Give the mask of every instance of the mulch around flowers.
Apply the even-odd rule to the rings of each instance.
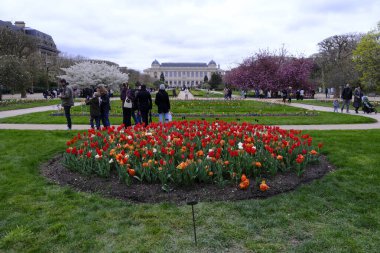
[[[192,186],[180,187],[171,186],[169,191],[162,190],[161,184],[151,184],[141,183],[137,181],[128,186],[124,183],[120,182],[115,172],[108,178],[103,178],[95,176],[88,176],[69,170],[62,165],[62,155],[56,157],[41,166],[41,174],[53,182],[62,186],[69,186],[76,190],[91,193],[97,193],[105,197],[114,198],[136,203],[155,203],[168,202],[178,204],[184,204],[189,201],[193,200],[200,201],[232,201],[259,198],[266,198],[296,189],[297,187],[301,185],[322,177],[329,172],[335,170],[334,166],[329,163],[325,156],[321,156],[319,163],[309,165],[305,170],[304,174],[300,178],[294,173],[277,174],[274,178],[269,178],[265,181],[270,188],[265,192],[261,192],[256,185],[252,182],[247,190],[240,190],[238,186],[228,185],[222,186],[206,184],[196,184]]]

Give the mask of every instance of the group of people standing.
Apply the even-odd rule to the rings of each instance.
[[[96,92],[94,92],[92,97],[87,97],[86,104],[90,106],[90,124],[92,128],[100,129],[101,121],[104,127],[110,127],[109,114],[111,109],[110,102],[110,97],[107,90],[103,84],[99,84],[96,89]],[[61,100],[61,104],[64,110],[64,112],[67,122],[67,129],[71,130],[72,126],[71,115],[71,107],[74,106],[74,92],[72,88],[69,84],[65,79],[61,79],[60,83],[62,86],[62,91],[59,97]]]
[[[138,89],[136,90],[129,87],[128,83],[123,83],[120,96],[122,102],[123,124],[127,127],[132,125],[131,118],[133,118],[135,124],[143,123],[146,127],[151,121],[152,99],[150,92],[147,90],[146,85],[137,83]],[[101,122],[105,128],[110,126],[109,116],[111,108],[110,99],[110,94],[102,83],[101,84],[97,86],[96,90],[91,97],[87,97],[86,104],[90,106],[90,124],[91,128],[100,129]],[[161,83],[159,90],[156,94],[155,103],[158,107],[159,121],[163,123],[171,120],[169,96],[165,89],[165,85]],[[70,111],[72,106],[74,106],[74,97],[73,90],[66,81],[65,79],[61,79],[60,82],[62,86],[62,92],[60,96],[67,121],[67,127],[69,131],[72,127],[71,116]]]
[[[146,85],[137,83],[139,90],[134,90],[129,87],[128,83],[124,83],[121,92],[120,98],[122,102],[123,118],[123,124],[127,127],[132,125],[131,118],[133,118],[135,124],[143,123],[146,127],[151,121],[152,99],[150,92],[147,90]],[[159,121],[162,123],[169,120],[170,106],[169,96],[165,89],[165,85],[161,84],[155,98],[155,103],[158,107]]]
[[[101,84],[97,86],[96,90],[93,94],[92,98],[88,97],[87,96],[86,103],[86,104],[90,106],[90,124],[93,129],[96,125],[96,129],[100,130],[100,123],[101,121],[104,127],[109,127],[110,125],[109,116],[111,108],[110,101],[110,95],[108,91],[103,84]]]

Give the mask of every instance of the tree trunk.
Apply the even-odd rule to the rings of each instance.
[[[27,96],[25,88],[21,89],[21,98],[27,98]]]

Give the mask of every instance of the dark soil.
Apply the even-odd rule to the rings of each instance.
[[[96,192],[103,196],[120,199],[131,202],[138,203],[152,203],[167,202],[179,204],[183,204],[190,201],[229,201],[259,198],[265,198],[296,189],[299,185],[307,183],[320,178],[335,168],[328,162],[325,156],[321,156],[319,163],[309,165],[302,176],[298,177],[295,173],[291,173],[279,174],[271,179],[267,179],[266,182],[270,188],[265,192],[261,192],[255,184],[251,181],[250,187],[246,190],[240,190],[237,186],[227,185],[222,187],[217,185],[203,184],[197,184],[192,186],[182,187],[173,187],[167,192],[163,190],[161,184],[148,184],[136,182],[129,186],[120,182],[115,172],[108,178],[102,178],[95,176],[88,176],[69,170],[62,165],[62,156],[58,156],[41,166],[41,174],[51,181],[63,186],[70,186],[76,190],[86,192],[92,193]]]

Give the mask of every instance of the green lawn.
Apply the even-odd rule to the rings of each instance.
[[[275,104],[249,100],[234,100],[230,101],[218,100],[209,101],[201,100],[192,100],[186,101],[172,100],[171,105],[174,116],[174,120],[181,119],[183,115],[188,120],[203,118],[207,120],[223,119],[227,121],[234,121],[238,120],[262,124],[277,125],[302,124],[341,124],[364,123],[376,122],[375,120],[367,117],[360,117],[351,115],[326,112],[319,112],[311,115],[307,110],[280,104]],[[48,112],[41,112],[1,119],[0,123],[16,123],[65,124],[66,120],[64,116],[51,116],[53,111]],[[73,124],[88,124],[89,121],[88,116],[80,116],[88,114],[89,107],[85,105],[74,107],[72,110],[73,118],[72,116]],[[122,110],[120,101],[112,101],[112,114],[118,117],[110,117],[111,124],[117,125],[122,123]],[[157,107],[153,106],[153,113],[157,113]],[[153,117],[154,122],[158,120],[157,117]],[[250,116],[243,116],[246,114],[255,114]]]
[[[201,203],[195,206],[197,225],[198,247],[193,245],[193,238],[191,208],[167,203],[157,204],[133,204],[117,200],[108,199],[92,194],[76,192],[68,187],[61,187],[47,181],[39,174],[39,165],[65,149],[65,142],[76,133],[59,131],[30,131],[0,130],[0,155],[1,159],[0,176],[0,251],[7,252],[262,252],[377,252],[380,247],[380,172],[378,168],[380,161],[380,130],[354,131],[308,131],[317,142],[324,141],[324,152],[337,169],[321,179],[300,187],[293,192],[286,193],[267,199],[230,202]]]

